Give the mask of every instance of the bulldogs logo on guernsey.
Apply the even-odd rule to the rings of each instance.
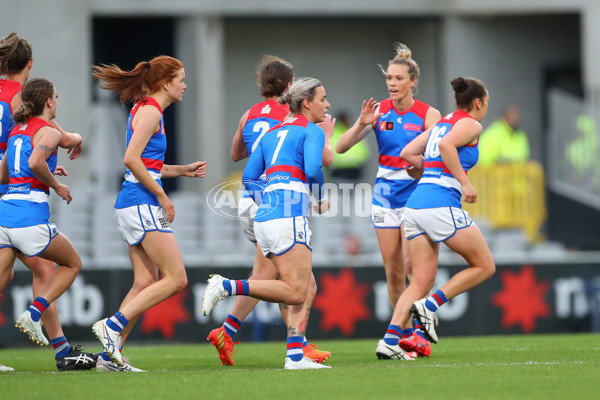
[[[150,175],[162,186],[161,177],[160,172],[164,163],[164,159],[167,145],[167,141],[164,129],[164,119],[161,108],[155,98],[147,97],[135,104],[130,113],[127,127],[126,140],[127,147],[128,147],[133,133],[132,121],[140,107],[146,105],[155,107],[160,111],[161,115],[160,125],[156,132],[151,137],[143,151],[141,157],[143,163]],[[124,208],[141,204],[147,204],[156,206],[160,205],[156,196],[144,187],[133,175],[127,168],[122,188],[115,204],[115,208]]]
[[[29,158],[33,150],[33,137],[40,129],[51,124],[39,118],[31,118],[27,124],[20,124],[13,129],[8,138],[8,149],[6,153],[9,176],[9,182],[7,194],[0,199],[0,225],[11,228],[24,227],[42,224],[47,224],[50,215],[47,201],[49,193],[49,187],[39,180],[34,174],[29,166]],[[50,171],[55,171],[57,163],[57,150],[46,161]]]
[[[398,156],[405,146],[423,131],[429,105],[415,99],[413,104],[408,110],[401,112],[396,110],[391,99],[380,101],[379,112],[384,114],[375,122],[375,129],[379,153],[379,166],[373,194],[373,204],[385,208],[399,208],[403,207],[416,186],[416,181],[408,175],[404,169],[409,164]]]
[[[0,79],[0,162],[4,155],[7,147],[8,137],[14,125],[12,118],[13,111],[11,107],[11,103],[15,95],[22,90],[22,85],[18,82],[10,80]],[[8,185],[0,185],[0,195],[6,192]]]
[[[457,208],[461,208],[461,188],[460,184],[447,168],[441,156],[438,145],[440,140],[449,133],[454,125],[463,118],[473,118],[463,110],[457,110],[441,119],[432,129],[429,135],[425,153],[425,169],[417,188],[407,203],[407,207],[418,209],[452,206]],[[457,149],[458,154],[461,165],[465,172],[469,170],[476,164],[479,154],[478,145],[477,144],[463,146]]]

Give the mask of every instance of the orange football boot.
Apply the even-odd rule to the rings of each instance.
[[[221,365],[235,365],[232,357],[235,353],[234,349],[234,345],[240,342],[233,343],[229,335],[225,333],[225,329],[222,325],[221,327],[213,330],[208,335],[207,339],[217,350],[219,354],[219,360],[221,361]]]
[[[318,363],[321,363],[327,360],[331,357],[331,352],[318,350],[318,346],[309,343],[303,348],[303,352],[304,356]]]

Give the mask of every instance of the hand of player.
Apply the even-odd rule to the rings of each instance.
[[[418,168],[411,166],[407,166],[403,168],[407,171],[407,172],[409,176],[416,180],[417,180],[421,179],[424,170],[422,168]]]
[[[76,146],[69,148],[67,152],[69,155],[69,160],[73,160],[77,158],[81,155],[83,146],[83,142],[80,135],[78,134],[73,134],[79,136],[80,141],[79,142]]]
[[[327,198],[324,198],[324,199],[319,202],[319,201],[313,206],[314,210],[319,214],[323,214],[330,209],[330,204]]]
[[[67,170],[62,166],[58,166],[58,164],[56,168],[54,171],[53,175],[58,176],[66,176],[68,175]]]
[[[467,203],[475,203],[477,200],[477,193],[476,191],[469,181],[465,182],[467,183],[461,184],[461,188],[463,195],[463,201]]]
[[[207,162],[205,161],[197,161],[192,163],[191,163],[184,166],[184,176],[189,177],[195,177],[204,178],[206,175],[206,166]]]
[[[174,221],[175,215],[175,209],[173,204],[166,194],[157,197],[160,204],[166,214],[167,220],[170,224]]]
[[[363,101],[362,107],[361,109],[361,113],[358,120],[359,124],[367,126],[372,125],[379,117],[383,115],[383,113],[377,113],[378,108],[378,104],[372,97],[367,101]]]
[[[332,136],[336,119],[334,118],[329,114],[325,114],[325,117],[323,121],[317,124],[318,126],[322,128],[325,134],[326,138],[331,138]]]
[[[72,198],[69,187],[65,185],[59,183],[59,184],[54,190],[57,195],[63,199],[67,201],[67,204],[70,204]]]

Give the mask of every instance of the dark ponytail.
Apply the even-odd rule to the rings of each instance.
[[[30,118],[39,116],[43,113],[46,101],[52,97],[54,93],[54,85],[49,80],[42,78],[34,78],[25,83],[22,89],[22,104],[18,107],[13,116],[14,121],[18,123],[26,123]]]
[[[487,93],[485,85],[481,80],[474,78],[469,78],[457,77],[451,81],[451,85],[455,93],[455,99],[457,107],[466,111],[470,111],[473,100],[478,99],[483,100]]]

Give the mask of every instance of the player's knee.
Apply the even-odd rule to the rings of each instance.
[[[188,279],[186,274],[185,271],[184,272],[177,275],[173,280],[173,284],[175,293],[179,293],[180,292],[186,288],[188,284]]]
[[[312,276],[309,284],[307,296],[310,297],[314,298],[316,296],[317,290],[318,289],[317,284],[314,278]]]
[[[295,284],[297,285],[292,285],[292,289],[289,294],[289,298],[286,304],[291,305],[299,305],[304,303],[307,297],[308,291],[308,285],[304,284]]]
[[[70,268],[78,274],[80,271],[82,267],[82,262],[80,257],[76,253],[76,258],[75,256],[69,266]]]
[[[150,276],[145,276],[141,277],[134,277],[134,282],[132,288],[134,290],[139,293],[140,292],[154,283],[158,281],[158,279],[154,277]]]
[[[494,262],[492,261],[484,265],[484,277],[486,280],[492,277],[494,274],[496,270],[496,267]]]

